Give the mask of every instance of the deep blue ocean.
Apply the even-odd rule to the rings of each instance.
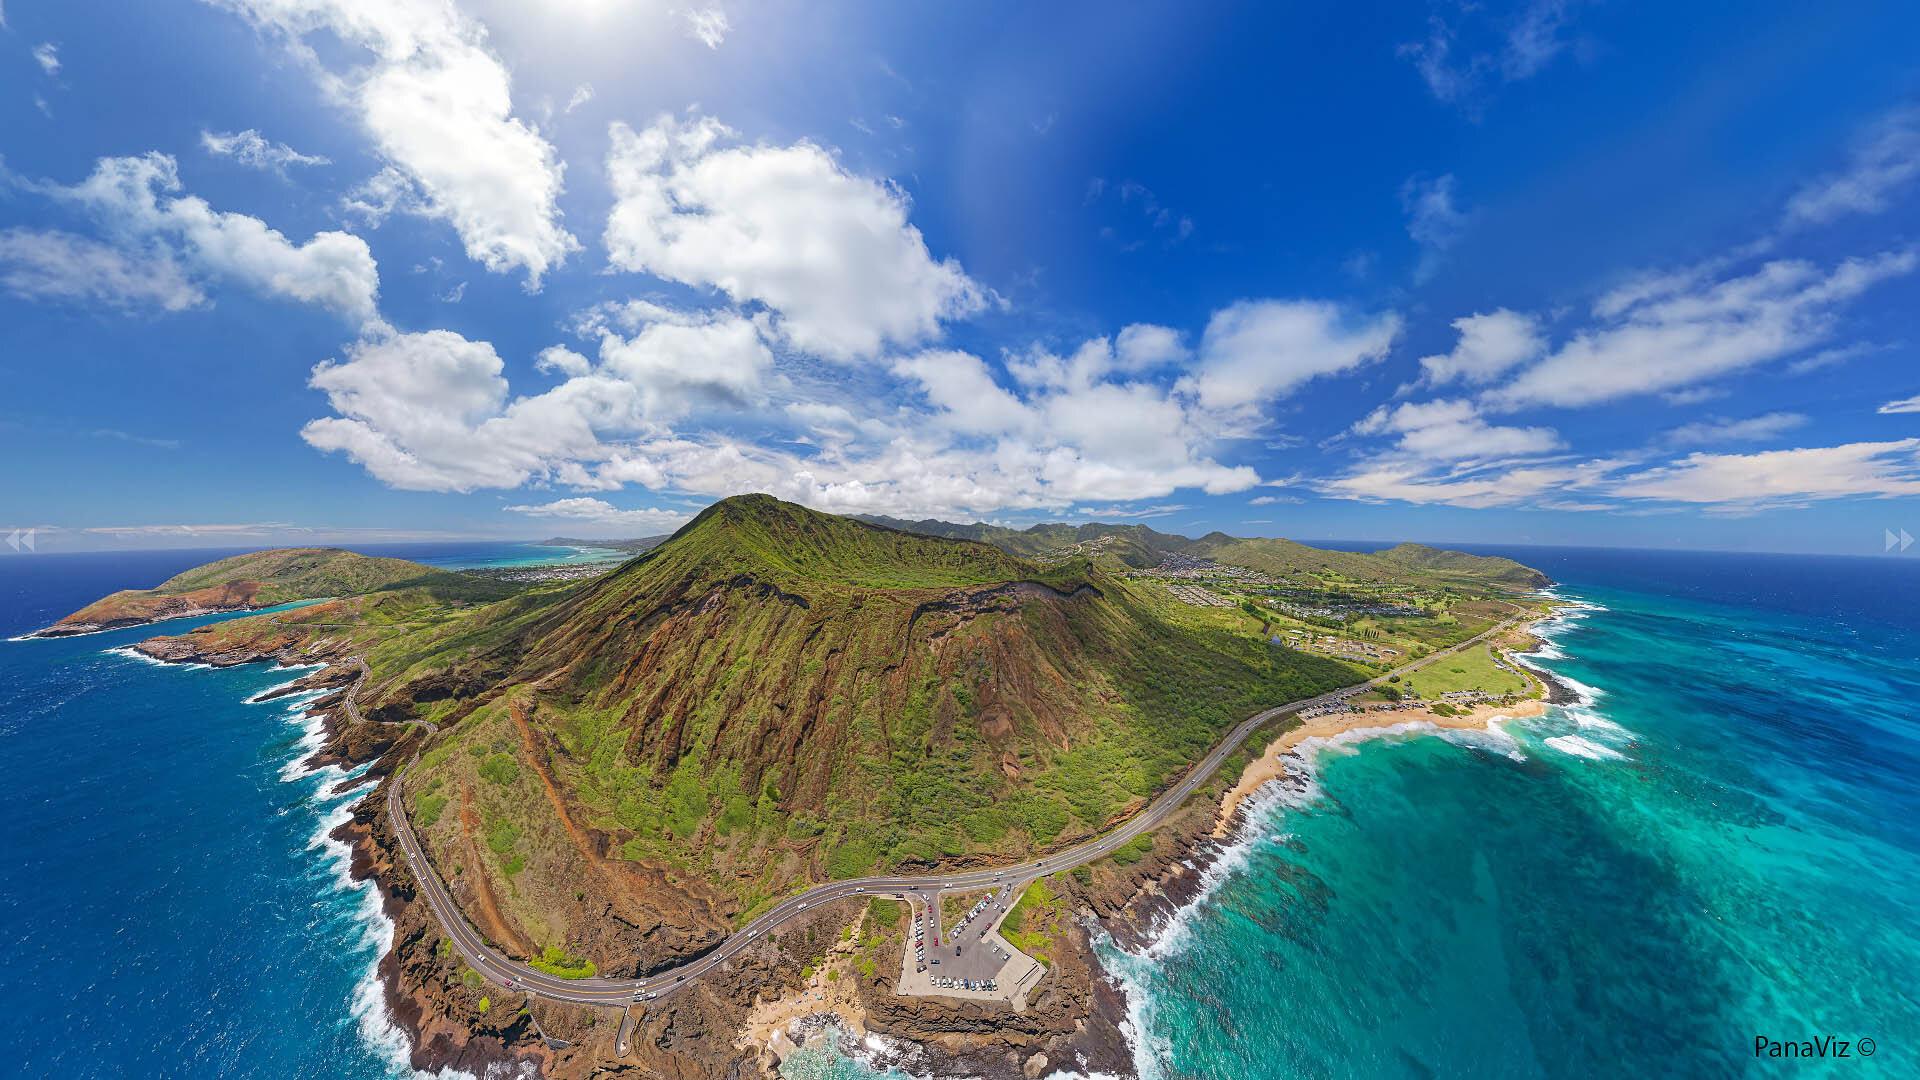
[[[1325,747],[1305,756],[1315,782],[1307,797],[1261,800],[1254,828],[1211,873],[1211,889],[1140,955],[1101,945],[1133,1008],[1135,1060],[1147,1077],[1235,1080],[1246,1077],[1920,1076],[1920,558],[1848,559],[1526,548],[1502,551],[1551,573],[1572,606],[1537,661],[1579,687],[1583,701],[1485,734],[1407,735]],[[344,852],[323,838],[350,806],[339,771],[299,772],[314,735],[295,702],[246,703],[293,672],[165,668],[110,651],[146,636],[212,620],[77,638],[0,642],[0,756],[7,859],[0,860],[0,1030],[17,1076],[377,1078],[410,1074],[370,973],[388,932],[369,893],[346,880]],[[115,588],[148,585],[228,551],[0,556],[0,638],[28,632]],[[571,552],[500,544],[368,547],[446,566],[550,561]],[[1848,1061],[1783,1062],[1753,1055],[1756,1037],[1799,1041],[1831,1034],[1855,1045]],[[789,1060],[792,1080],[875,1075],[861,1058],[824,1045]]]

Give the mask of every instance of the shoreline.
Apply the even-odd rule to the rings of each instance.
[[[302,711],[319,720],[318,745],[307,747],[288,771],[307,776],[329,764],[358,771],[325,788],[331,798],[361,793],[329,839],[348,847],[350,880],[373,886],[389,928],[374,970],[385,1005],[376,1027],[403,1035],[413,1068],[485,1071],[491,1067],[575,1076],[583,1065],[616,1057],[581,1012],[526,999],[536,1014],[489,1016],[462,1005],[471,994],[449,981],[432,917],[417,904],[378,813],[391,790],[387,775],[417,736],[411,729],[349,723],[345,695],[353,686],[347,643],[326,641],[326,650],[295,651],[295,643],[272,639],[218,649],[188,639],[153,648],[153,638],[128,648],[151,663],[222,666],[265,661],[279,668],[304,667],[308,673],[255,694],[255,701],[317,691]],[[1029,1063],[1089,1058],[1122,1075],[1135,1049],[1125,1030],[1126,996],[1094,953],[1091,937],[1069,932],[1061,943],[1083,966],[1084,987],[1057,985],[1049,993],[1052,1017],[1021,1036],[980,1040],[982,1017],[924,1017],[920,1006],[876,1008],[866,996],[887,986],[855,987],[844,971],[837,987],[822,965],[809,980],[747,977],[709,1001],[685,1001],[701,1024],[735,1022],[731,1049],[776,1070],[775,1041],[801,1043],[828,1023],[850,1033],[857,1045],[872,1031],[904,1039],[938,1060],[933,1075],[990,1075],[1015,1080]],[[1102,884],[1099,907],[1132,923],[1133,938],[1156,938],[1168,927],[1137,915],[1171,915],[1207,894],[1204,869],[1223,855],[1222,831],[1237,832],[1248,795],[1286,774],[1282,761],[1308,739],[1427,722],[1434,728],[1483,728],[1497,716],[1538,715],[1545,703],[1532,699],[1510,707],[1480,706],[1465,716],[1439,717],[1424,708],[1318,717],[1280,734],[1245,769],[1221,805],[1202,803],[1175,830],[1140,878],[1130,899]],[[654,1043],[673,1029],[683,1009],[644,1010],[633,1034]],[[553,1043],[538,1028],[558,1023],[575,1042]],[[662,1063],[650,1052],[626,1064]]]
[[[1445,716],[1426,708],[1382,711],[1364,711],[1316,716],[1280,734],[1244,768],[1238,782],[1223,795],[1212,838],[1225,840],[1237,829],[1241,808],[1259,789],[1290,774],[1286,762],[1302,744],[1312,739],[1331,739],[1356,733],[1368,738],[1419,730],[1485,730],[1497,721],[1543,716],[1548,702],[1535,698],[1508,705],[1484,704],[1475,706],[1464,715]]]

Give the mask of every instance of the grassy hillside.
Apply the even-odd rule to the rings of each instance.
[[[322,597],[350,596],[397,589],[416,590],[442,602],[471,602],[497,600],[512,591],[497,584],[395,558],[371,557],[336,548],[287,548],[245,554],[213,562],[178,574],[151,589],[119,591],[67,616],[41,633],[52,635],[118,627],[191,614],[257,608]]]
[[[1124,581],[1086,560],[1039,568],[986,543],[909,534],[752,495],[718,503],[655,550],[603,578],[561,594],[516,599],[376,649],[378,706],[454,724],[409,786],[426,840],[446,867],[460,866],[472,910],[498,913],[488,931],[507,943],[582,951],[608,972],[645,966],[661,955],[608,929],[604,911],[638,927],[666,920],[692,936],[717,932],[802,883],[982,856],[1022,855],[1097,830],[1165,786],[1233,723],[1261,708],[1357,680],[1353,667],[1270,645],[1244,611],[1181,606],[1160,586]]]
[[[1234,537],[1218,531],[1196,539],[1158,532],[1144,525],[1042,524],[1021,531],[982,523],[962,525],[930,519],[914,521],[875,517],[864,519],[891,527],[929,535],[970,539],[990,543],[1010,553],[1030,558],[1112,536],[1113,542],[1093,557],[1110,568],[1151,568],[1169,554],[1178,553],[1250,568],[1278,576],[1294,575],[1333,576],[1356,581],[1502,586],[1534,589],[1551,583],[1547,576],[1509,559],[1477,556],[1410,543],[1372,554],[1317,548],[1286,539]]]
[[[1412,569],[1433,571],[1524,588],[1539,588],[1551,584],[1551,579],[1539,571],[1512,560],[1499,557],[1478,556],[1455,551],[1437,549],[1419,544],[1403,543],[1373,554],[1376,559]]]

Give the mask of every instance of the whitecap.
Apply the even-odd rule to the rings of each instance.
[[[1620,760],[1625,756],[1608,747],[1578,735],[1570,734],[1546,738],[1545,744],[1567,754],[1593,760]]]

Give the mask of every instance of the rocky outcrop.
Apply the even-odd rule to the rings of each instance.
[[[252,609],[262,583],[255,581],[237,581],[188,592],[163,595],[131,590],[114,593],[31,635],[45,638],[83,635],[174,619],[198,617]]]

